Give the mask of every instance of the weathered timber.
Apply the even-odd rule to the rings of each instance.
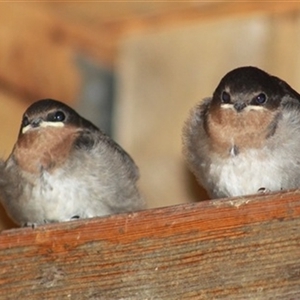
[[[207,201],[194,204],[186,204],[142,211],[134,213],[41,226],[34,229],[26,228],[7,230],[0,233],[0,299],[189,299],[300,299],[300,190],[283,193]]]

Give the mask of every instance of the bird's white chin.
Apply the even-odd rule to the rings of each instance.
[[[243,107],[243,111],[249,111],[254,110],[261,111],[266,109],[265,107],[257,105],[247,105],[244,109]],[[229,103],[222,103],[221,106],[222,109],[230,109],[235,110],[234,105]]]
[[[30,124],[22,128],[22,134],[24,134],[30,130],[37,128],[55,127],[64,127],[64,123],[62,122],[51,122],[43,121],[36,127],[35,127]]]

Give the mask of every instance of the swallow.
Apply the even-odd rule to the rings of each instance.
[[[258,193],[262,191],[276,191],[300,188],[300,96],[289,84],[277,77],[273,76],[258,68],[249,66],[234,69],[223,77],[211,97],[205,98],[193,108],[183,127],[183,153],[190,169],[198,181],[207,191],[211,198],[231,197]]]
[[[138,210],[143,209],[145,204],[137,188],[137,181],[139,177],[139,170],[131,157],[117,143],[89,121],[80,116],[75,110],[63,103],[52,99],[44,99],[33,103],[24,113],[18,138],[8,159],[0,162],[0,192],[1,202],[7,213],[15,223],[21,226],[34,226],[46,223],[61,222],[81,218],[88,218]]]

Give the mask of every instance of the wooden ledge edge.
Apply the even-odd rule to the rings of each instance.
[[[272,194],[206,201],[196,203],[179,205],[105,217],[45,225],[34,228],[23,228],[3,231],[0,235],[0,299],[130,299],[262,299],[300,299],[300,258],[299,254],[300,238],[300,190]]]
[[[91,237],[108,238],[108,233],[103,231],[109,229],[109,235],[111,238],[130,233],[142,232],[151,228],[158,234],[163,232],[166,228],[171,226],[175,228],[181,224],[187,222],[191,223],[200,229],[207,230],[216,229],[227,224],[229,218],[232,225],[236,226],[251,223],[267,221],[273,219],[280,219],[300,217],[300,190],[293,190],[274,193],[260,194],[231,198],[208,200],[195,203],[184,204],[150,209],[129,213],[119,214],[102,217],[65,222],[41,225],[34,228],[16,228],[4,230],[0,233],[0,249],[5,246],[5,239],[22,236],[34,237],[44,234],[49,238],[64,231],[69,233],[79,231],[83,232],[87,228],[95,230]],[[207,227],[208,223],[218,220],[214,226]],[[251,214],[251,220],[247,217]]]

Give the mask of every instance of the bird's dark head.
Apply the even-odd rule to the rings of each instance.
[[[282,98],[288,93],[296,93],[288,84],[276,77],[270,75],[259,68],[249,66],[247,67],[242,67],[232,70],[223,77],[216,89],[213,95],[212,102],[212,106],[219,107],[222,109],[232,109],[239,113],[250,110],[276,110],[280,105]]]
[[[92,123],[83,118],[69,106],[61,102],[50,99],[44,99],[33,103],[24,113],[18,138],[14,148],[12,154],[19,167],[28,172],[37,174],[42,170],[52,171],[63,164],[68,158],[75,145],[76,148],[79,137],[86,131],[93,132],[99,130]],[[85,140],[81,143],[87,143]],[[89,143],[91,139],[87,139]]]
[[[217,145],[221,149],[232,149],[233,144],[236,148],[234,149],[253,148],[258,148],[263,146],[266,140],[274,134],[276,130],[278,121],[281,117],[282,103],[284,99],[299,100],[300,95],[285,82],[278,78],[270,75],[264,71],[257,68],[249,66],[235,69],[226,74],[221,80],[214,93],[209,106],[205,114],[205,129],[211,140],[213,145]]]
[[[61,128],[66,126],[81,127],[96,128],[93,124],[81,117],[77,112],[67,105],[59,101],[51,99],[44,99],[38,101],[34,103],[27,109],[23,115],[20,131],[19,135],[21,135],[34,130],[38,130],[42,128]]]

